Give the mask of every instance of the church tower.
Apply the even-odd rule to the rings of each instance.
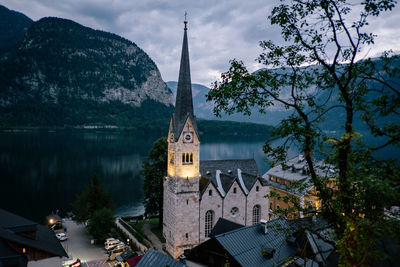
[[[168,157],[167,176],[164,180],[163,188],[164,192],[163,198],[163,234],[166,240],[166,250],[175,258],[179,257],[186,249],[191,249],[199,243],[199,196],[200,198],[199,185],[200,174],[199,167],[200,141],[193,109],[192,93],[190,71],[188,42],[187,37],[187,22],[185,13],[183,42],[176,99],[175,110],[170,122],[168,137]]]

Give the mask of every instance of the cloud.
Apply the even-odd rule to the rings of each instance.
[[[243,60],[252,72],[261,67],[255,60],[261,51],[258,45],[259,40],[273,40],[281,43],[280,30],[275,26],[271,26],[267,18],[271,11],[273,6],[279,4],[278,0],[267,1],[261,0],[244,1],[240,0],[200,1],[160,0],[138,0],[134,1],[118,0],[65,0],[61,1],[47,0],[3,0],[2,4],[9,8],[23,13],[35,20],[48,16],[55,16],[70,19],[89,27],[115,33],[136,43],[155,61],[165,81],[178,80],[178,74],[183,33],[183,16],[186,9],[189,19],[188,31],[190,55],[192,74],[192,82],[209,86],[220,74],[229,68],[229,60],[235,58]],[[400,33],[397,29],[400,11],[398,5],[394,11],[376,19],[370,25],[372,32],[379,34],[374,48],[367,52],[371,56],[384,50],[397,48],[400,40]]]

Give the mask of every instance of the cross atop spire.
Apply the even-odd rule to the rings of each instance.
[[[187,17],[187,13],[185,10],[185,16],[184,14],[185,18],[184,23],[185,24],[185,28],[183,29],[187,30],[187,26],[188,22]]]

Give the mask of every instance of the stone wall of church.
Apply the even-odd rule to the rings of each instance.
[[[163,234],[166,239],[166,248],[168,252],[172,255],[173,255],[174,245],[174,232],[175,230],[173,226],[175,225],[175,216],[173,216],[175,213],[175,204],[176,200],[175,195],[172,190],[172,193],[171,190],[171,181],[165,180],[164,178],[163,187]],[[170,184],[167,183],[170,182]]]
[[[231,186],[224,199],[223,206],[223,216],[224,218],[235,222],[240,224],[245,225],[246,219],[246,197],[239,184],[235,181],[232,186]],[[238,212],[237,213],[232,215],[231,212],[233,207],[238,208]],[[235,189],[236,187],[236,193],[234,193]]]
[[[206,241],[204,240],[209,239],[205,237],[205,218],[206,212],[210,210],[213,211],[214,216],[213,219],[213,227],[221,216],[222,218],[222,212],[223,204],[221,195],[219,193],[212,183],[209,183],[209,184],[203,194],[200,203],[200,211],[199,215],[200,217],[199,221],[200,225],[200,243]],[[210,189],[211,191],[211,196],[210,193]]]
[[[262,186],[258,179],[250,191],[247,198],[247,216],[246,225],[252,225],[253,223],[253,209],[255,205],[260,205],[261,211],[261,219],[268,220],[269,204],[268,198],[264,197],[269,193],[269,187],[267,186]],[[257,186],[259,190],[257,193]]]
[[[167,251],[175,258],[179,257],[183,253],[185,249],[190,249],[199,243],[199,224],[198,220],[199,200],[199,191],[189,190],[192,189],[198,188],[199,181],[198,177],[186,180],[187,179],[168,177],[164,184],[164,217],[163,232],[167,242],[166,247]],[[188,188],[182,192],[181,188]]]

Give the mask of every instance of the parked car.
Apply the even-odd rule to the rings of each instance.
[[[108,250],[116,246],[122,242],[117,239],[113,239],[112,241],[111,239],[105,242],[105,250]]]
[[[64,233],[56,233],[56,237],[61,241],[67,240],[68,238],[66,234]]]
[[[125,243],[121,242],[115,246],[110,248],[111,249],[106,250],[105,253],[110,255],[111,252],[116,249],[124,248],[126,247]]]
[[[117,256],[123,253],[127,248],[128,247],[124,247],[122,248],[118,248],[111,251],[108,257],[109,260],[115,260],[116,256]]]

